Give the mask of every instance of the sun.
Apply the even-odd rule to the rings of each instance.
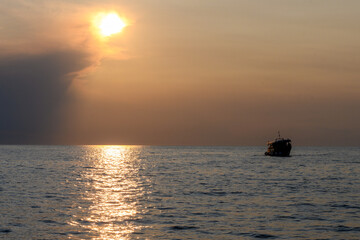
[[[95,23],[100,32],[101,36],[107,37],[117,33],[121,32],[126,25],[125,21],[119,17],[117,13],[113,12],[109,13],[100,13],[97,17],[95,21]]]

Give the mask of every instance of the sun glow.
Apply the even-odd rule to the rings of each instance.
[[[111,13],[102,13],[98,15],[95,21],[95,23],[100,32],[101,36],[107,37],[117,33],[121,32],[126,25],[125,21],[119,17],[117,13],[113,12]]]

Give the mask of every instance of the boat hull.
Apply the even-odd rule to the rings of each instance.
[[[275,152],[271,151],[269,152],[265,152],[265,155],[268,156],[284,157],[289,157],[290,155],[290,151],[286,152]]]

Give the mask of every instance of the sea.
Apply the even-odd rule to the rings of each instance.
[[[0,239],[186,239],[360,239],[360,147],[294,147],[290,157],[264,157],[265,147],[122,146],[43,146],[1,145],[0,150]]]

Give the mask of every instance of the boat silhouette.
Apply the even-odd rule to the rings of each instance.
[[[273,156],[286,157],[290,156],[290,152],[292,147],[290,139],[285,139],[280,136],[280,132],[278,132],[278,136],[274,141],[270,141],[267,143],[268,147],[267,151],[265,153],[266,156]]]

